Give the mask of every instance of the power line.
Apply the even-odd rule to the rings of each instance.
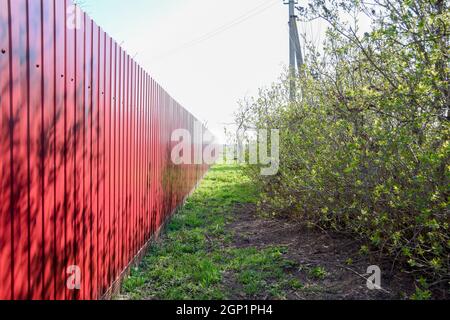
[[[235,19],[221,26],[216,29],[205,34],[165,53],[155,58],[156,59],[164,58],[175,54],[180,51],[191,47],[197,45],[214,37],[254,17],[264,12],[275,5],[279,0],[269,0],[261,4]]]

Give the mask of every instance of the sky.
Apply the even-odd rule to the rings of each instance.
[[[221,142],[225,143],[224,126],[233,122],[233,113],[238,109],[238,101],[244,98],[256,95],[259,88],[269,86],[280,78],[288,64],[289,37],[288,30],[288,7],[279,0],[102,0],[83,0],[83,7],[95,21],[127,51],[159,83],[163,86],[170,95],[206,125]],[[310,39],[319,43],[325,28],[321,25],[310,25],[300,24],[300,33],[305,32]]]

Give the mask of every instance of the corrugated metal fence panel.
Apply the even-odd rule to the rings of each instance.
[[[73,10],[71,0],[0,0],[0,177],[0,299],[96,299],[101,297],[121,275],[131,261],[192,189],[208,168],[205,164],[176,166],[171,162],[170,154],[174,143],[170,141],[173,130],[180,128],[187,129],[194,136],[195,118],[174,100],[124,51],[84,13]],[[81,271],[81,290],[70,290],[67,285],[69,266],[78,266]],[[76,29],[69,27],[72,21],[79,22]]]

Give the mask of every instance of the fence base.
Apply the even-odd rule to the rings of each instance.
[[[206,171],[187,196],[186,195],[180,205],[176,207],[170,215],[166,219],[161,225],[155,233],[139,251],[127,266],[122,272],[118,278],[114,281],[110,287],[106,292],[99,300],[110,300],[119,295],[120,295],[121,287],[125,279],[130,275],[132,268],[138,267],[148,252],[151,247],[160,237],[165,231],[169,223],[173,217],[185,204],[187,200],[196,190],[208,172]]]

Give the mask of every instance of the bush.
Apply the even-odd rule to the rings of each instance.
[[[280,128],[280,172],[275,176],[268,177],[260,176],[257,166],[248,166],[247,172],[263,191],[262,207],[272,213],[286,213],[300,216],[308,222],[350,233],[366,241],[369,247],[392,257],[394,261],[407,264],[412,270],[426,276],[428,285],[449,285],[450,238],[449,233],[449,148],[448,31],[450,26],[448,3],[444,1],[393,1],[377,0],[372,7],[356,1],[341,2],[316,0],[302,13],[305,19],[320,17],[330,23],[323,51],[309,47],[305,69],[297,83],[299,89],[297,101],[288,102],[287,80],[266,90],[261,90],[260,96],[249,101],[236,116],[238,121],[246,124],[242,128]],[[353,15],[355,19],[364,13],[372,22],[372,32],[363,34],[343,20]]]

